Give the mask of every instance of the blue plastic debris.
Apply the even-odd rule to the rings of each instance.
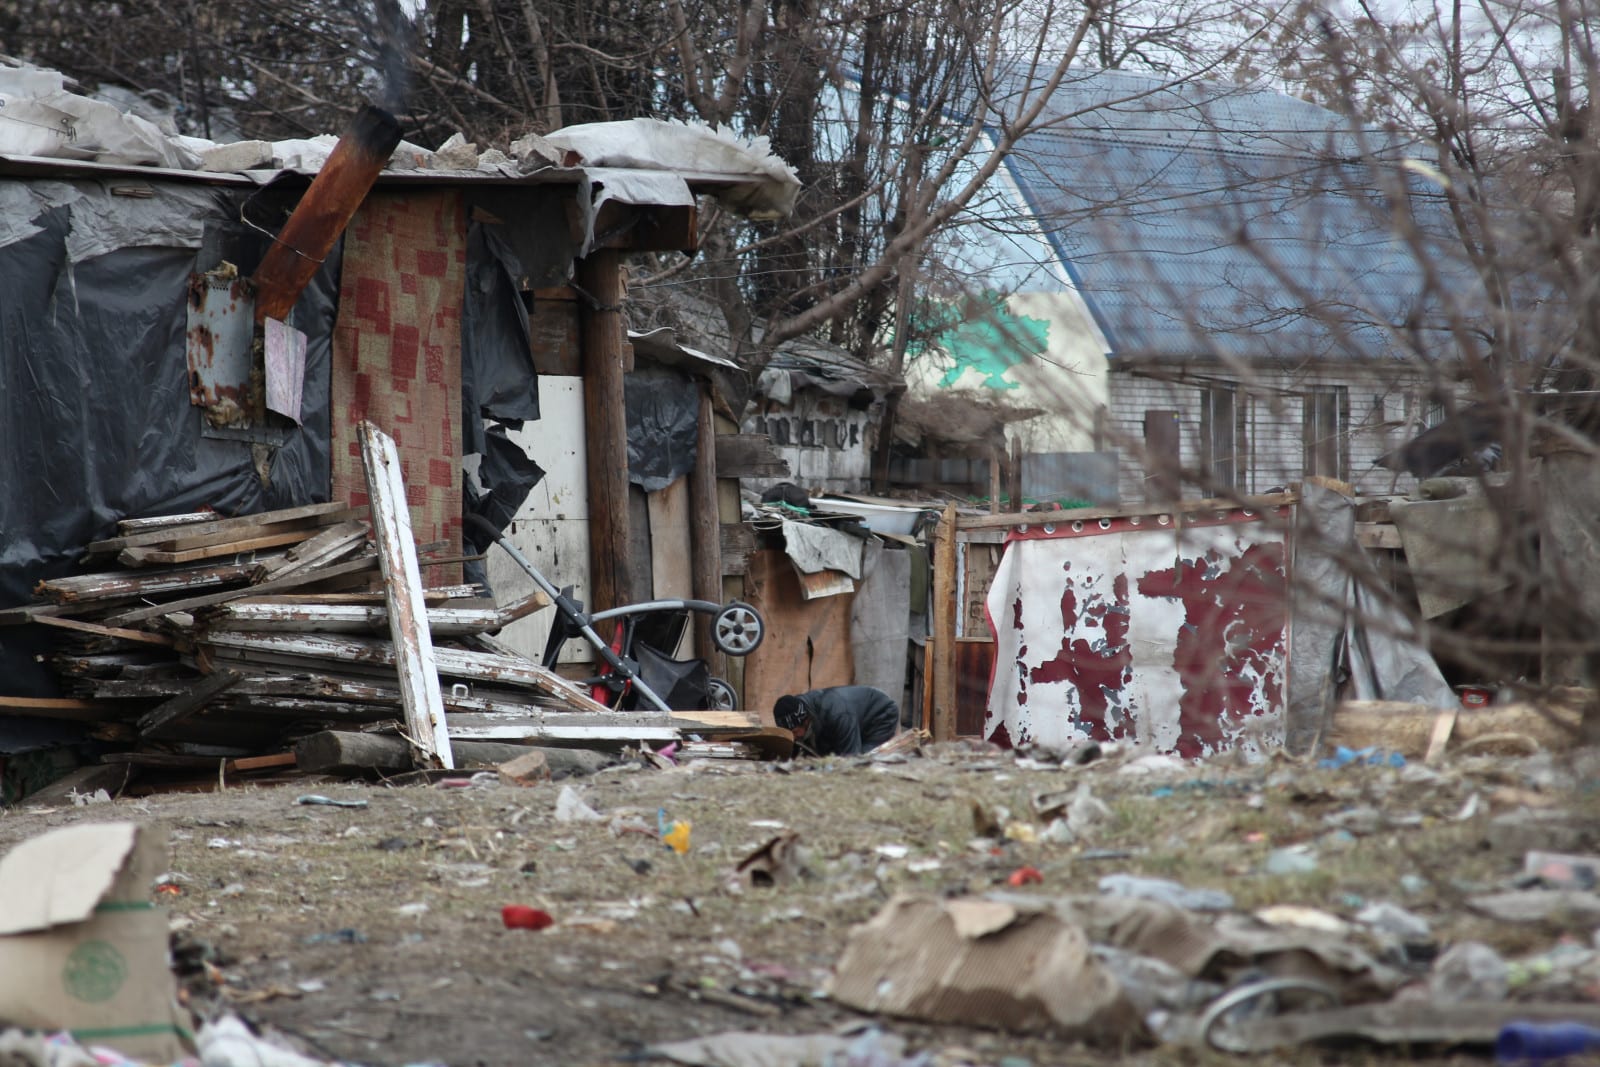
[[[1503,1065],[1540,1063],[1600,1051],[1600,1028],[1576,1023],[1539,1023],[1524,1021],[1517,1021],[1505,1025],[1500,1032],[1495,1045],[1497,1062]]]
[[[1355,749],[1340,746],[1335,749],[1334,755],[1318,761],[1318,767],[1325,769],[1339,769],[1354,764],[1369,766],[1385,766],[1398,769],[1406,765],[1405,757],[1400,753],[1388,751],[1374,747]]]

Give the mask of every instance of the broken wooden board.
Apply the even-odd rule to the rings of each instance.
[[[166,701],[139,717],[136,724],[141,737],[153,737],[170,736],[172,728],[203,708],[215,697],[239,681],[240,675],[233,671],[224,669],[208,676],[189,687],[187,691]]]
[[[665,743],[684,739],[688,735],[741,740],[760,736],[764,728],[755,713],[718,711],[661,713],[656,711],[587,713],[555,711],[519,714],[451,714],[449,724],[453,739],[585,742],[596,744],[622,744],[641,741]]]
[[[220,607],[205,619],[207,630],[237,630],[312,633],[388,633],[389,621],[386,606],[378,604],[343,603],[327,604],[281,604],[252,601],[236,601]],[[549,605],[550,601],[542,591],[535,590],[533,594],[503,608],[433,606],[426,609],[429,631],[435,636],[461,635],[498,630],[513,621]]]
[[[171,648],[174,644],[174,639],[167,635],[100,624],[64,617],[42,616],[32,621],[38,624],[99,637]]]
[[[117,717],[119,711],[113,706],[101,701],[84,700],[69,698],[50,698],[11,696],[0,695],[0,715],[14,715],[74,721],[93,722]]]
[[[231,540],[210,545],[178,550],[167,550],[150,547],[131,547],[123,550],[117,555],[118,562],[126,566],[137,568],[183,564],[204,560],[237,555],[243,553],[303,543],[307,538],[309,531],[295,529],[239,540]]]
[[[365,541],[367,534],[366,524],[358,521],[349,521],[330,526],[291,549],[280,559],[265,562],[258,566],[253,576],[255,581],[262,582],[291,572],[333,562],[354,550]]]
[[[255,554],[252,559],[145,573],[124,571],[99,573],[45,580],[38,583],[33,590],[35,597],[61,604],[103,601],[133,597],[141,598],[249,581],[254,568],[264,559],[270,559],[283,553]]]
[[[1555,752],[1568,750],[1575,742],[1581,712],[1576,709],[1519,703],[1511,703],[1477,708],[1460,708],[1454,715],[1446,752],[1497,742],[1526,751],[1529,745]],[[1400,753],[1409,759],[1423,759],[1427,753],[1442,709],[1424,705],[1382,701],[1345,701],[1335,709],[1326,743],[1353,749],[1372,747]]]
[[[425,755],[436,757],[446,769],[454,767],[428,620],[399,451],[395,441],[370,421],[363,420],[357,427],[384,587],[393,652],[410,737]]]
[[[363,515],[366,509],[352,509],[343,502],[331,502],[258,513],[250,515],[182,525],[175,528],[160,528],[89,543],[85,550],[87,556],[110,555],[131,547],[162,546],[170,549],[197,548],[207,538],[217,537],[224,541],[280,531],[290,524],[312,527],[327,525]]]
[[[364,666],[390,669],[394,664],[394,650],[388,642],[330,635],[294,635],[219,631],[206,636],[204,643],[221,651],[276,658],[278,662],[295,662],[312,669],[316,664],[337,663],[343,668]],[[525,688],[546,694],[573,711],[610,712],[605,706],[593,700],[580,686],[529,660],[519,657],[441,647],[433,649],[438,675],[513,688]]]
[[[374,569],[377,562],[375,556],[363,556],[311,571],[298,573],[250,587],[227,590],[181,600],[150,605],[113,615],[105,621],[110,625],[121,626],[165,615],[223,603],[246,596],[307,585],[339,576],[360,573]]]
[[[191,526],[195,524],[220,520],[222,516],[211,510],[200,511],[163,516],[123,519],[118,521],[118,531],[124,535],[181,526]]]

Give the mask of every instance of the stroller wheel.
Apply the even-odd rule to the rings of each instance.
[[[765,625],[761,616],[752,606],[734,600],[726,605],[715,617],[712,632],[713,641],[717,648],[727,654],[741,657],[749,655],[760,645],[764,637]]]
[[[726,680],[716,677],[710,677],[707,683],[707,690],[710,706],[708,710],[726,711],[737,710],[737,695],[730,684]]]

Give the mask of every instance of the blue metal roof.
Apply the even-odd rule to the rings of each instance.
[[[1050,100],[1051,126],[1027,134],[1007,164],[1012,177],[1110,341],[1114,356],[1257,358],[1379,358],[1411,355],[1393,328],[1437,319],[1413,245],[1402,238],[1382,182],[1407,192],[1425,241],[1425,256],[1458,286],[1472,282],[1458,265],[1460,245],[1452,241],[1441,191],[1395,165],[1406,153],[1363,133],[1360,141],[1345,118],[1303,101],[1263,89],[1208,83],[1183,84],[1115,70],[1071,73]],[[1363,149],[1383,155],[1382,167],[1365,164]]]

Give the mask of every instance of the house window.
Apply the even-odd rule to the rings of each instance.
[[[1305,393],[1303,407],[1304,461],[1303,476],[1317,475],[1347,481],[1349,477],[1349,431],[1350,415],[1348,391],[1345,387],[1331,387]]]
[[[1228,386],[1215,386],[1202,389],[1200,420],[1201,464],[1203,474],[1208,480],[1206,491],[1246,490],[1248,478],[1247,465],[1248,457],[1245,430],[1246,403],[1235,388]]]

